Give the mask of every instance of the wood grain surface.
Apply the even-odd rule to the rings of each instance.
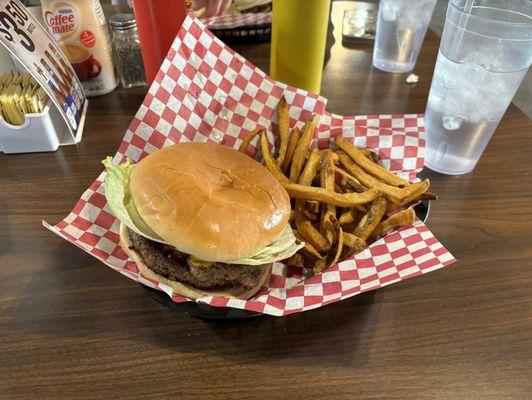
[[[441,200],[434,203],[427,225],[459,260],[456,265],[316,310],[283,318],[263,317],[242,321],[204,321],[175,313],[157,304],[128,279],[41,227],[41,218],[54,223],[62,219],[101,170],[100,160],[115,152],[129,122],[142,100],[146,89],[120,90],[91,100],[83,140],[76,146],[62,147],[56,153],[9,155],[0,154],[0,399],[312,399],[531,399],[532,385],[532,123],[511,105],[474,173],[453,177],[426,172]],[[371,44],[342,46],[339,28],[341,6],[334,4],[335,40],[324,74],[323,95],[329,99],[328,110],[342,114],[424,112],[439,39],[429,31],[416,68],[421,82],[411,86],[404,82],[406,76],[379,72],[371,67]],[[267,69],[269,45],[235,47],[241,53],[262,68]]]

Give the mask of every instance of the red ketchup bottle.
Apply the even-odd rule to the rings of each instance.
[[[183,0],[133,0],[133,3],[141,46],[147,81],[148,85],[151,85],[179,30],[186,16],[187,8],[187,1]]]

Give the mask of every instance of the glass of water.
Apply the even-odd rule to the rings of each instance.
[[[425,126],[427,139],[425,165],[431,169],[444,174],[464,174],[473,170],[530,66],[532,58],[532,0],[450,0],[425,114]]]
[[[413,70],[429,23],[437,0],[380,0],[377,21],[376,35],[373,53],[373,66],[386,72],[403,73]]]

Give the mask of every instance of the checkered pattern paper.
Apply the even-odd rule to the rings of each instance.
[[[203,21],[204,25],[210,29],[231,29],[243,27],[271,24],[272,16],[272,12],[261,12],[263,13],[228,14],[220,16],[214,16],[207,18]]]
[[[344,117],[325,112],[326,101],[321,97],[274,81],[214,37],[199,20],[188,17],[185,22],[145,99],[127,131],[115,157],[115,162],[122,162],[127,156],[135,162],[160,148],[179,142],[194,141],[212,141],[237,149],[244,135],[258,125],[267,130],[269,137],[273,141],[276,120],[275,107],[281,96],[285,96],[290,107],[291,126],[301,126],[313,113],[320,117],[317,139],[319,146],[326,147],[331,137],[341,135],[353,139],[357,144],[378,151],[384,165],[413,179],[423,164],[422,116],[418,115],[403,115]],[[303,270],[279,262],[274,264],[269,281],[254,298],[246,301],[218,297],[207,297],[197,300],[214,306],[233,307],[279,316],[312,309],[449,265],[456,261],[421,221],[417,221],[414,225],[392,233],[378,240],[362,252],[334,266],[320,275],[309,277]],[[111,213],[105,199],[103,183],[105,178],[104,171],[83,194],[69,215],[55,226],[42,222],[47,228],[95,257],[118,272],[151,287],[165,291],[176,302],[191,301],[172,293],[168,286],[141,276],[135,264],[119,246],[119,223]],[[253,145],[249,155],[256,154]]]
[[[341,136],[352,139],[357,146],[371,150],[377,153],[383,166],[406,179],[417,181],[416,174],[423,169],[424,161],[424,141],[422,137],[423,129],[423,116],[419,114],[395,115],[375,115],[347,117],[326,112],[321,118],[317,139],[319,148],[327,148],[332,137]]]

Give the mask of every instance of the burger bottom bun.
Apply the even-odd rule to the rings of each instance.
[[[262,270],[258,283],[255,287],[248,289],[242,287],[238,287],[222,290],[209,290],[199,289],[187,284],[168,279],[152,271],[144,262],[141,255],[133,249],[133,244],[127,230],[127,226],[121,223],[120,230],[120,245],[129,257],[135,262],[142,276],[149,279],[155,280],[172,288],[174,294],[195,300],[202,297],[213,296],[221,296],[240,299],[248,299],[255,295],[269,278],[272,264],[265,264],[261,266]]]

